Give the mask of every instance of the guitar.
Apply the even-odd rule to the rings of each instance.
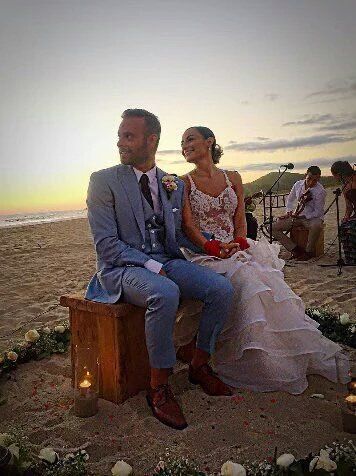
[[[307,203],[311,201],[313,198],[310,188],[307,188],[300,196],[296,207],[294,211],[292,216],[297,217],[301,214],[305,207]]]
[[[252,201],[257,198],[261,198],[263,196],[263,192],[261,191],[259,191],[250,196],[246,196],[244,199],[245,209],[246,212],[251,213],[256,209],[256,204]]]

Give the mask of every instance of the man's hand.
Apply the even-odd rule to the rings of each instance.
[[[286,219],[293,216],[293,212],[291,211],[289,212],[288,212],[285,214],[278,217],[278,220],[281,220]]]
[[[162,267],[158,274],[162,275],[163,276],[167,277],[167,275],[165,271],[164,271]]]

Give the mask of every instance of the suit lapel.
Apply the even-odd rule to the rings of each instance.
[[[144,212],[143,210],[141,193],[137,179],[135,174],[131,167],[127,166],[123,166],[118,168],[118,177],[126,193],[128,198],[138,226],[141,232],[143,239],[145,236],[145,225]]]

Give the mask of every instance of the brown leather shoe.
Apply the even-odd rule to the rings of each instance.
[[[226,384],[221,381],[208,364],[205,364],[197,368],[193,368],[190,364],[189,369],[189,381],[193,384],[198,384],[201,386],[205,393],[211,396],[228,396],[232,395],[232,391]]]
[[[296,258],[298,262],[299,261],[307,261],[314,257],[314,255],[312,253],[308,252],[305,251],[304,253],[300,255]]]
[[[154,389],[150,388],[147,392],[146,398],[148,403],[152,410],[154,416],[162,423],[172,428],[182,430],[188,426],[181,409],[175,398],[169,384],[161,385]]]

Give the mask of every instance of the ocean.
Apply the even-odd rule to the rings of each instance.
[[[0,228],[17,227],[15,226],[34,225],[44,223],[54,222],[78,218],[84,218],[88,215],[86,210],[73,210],[71,211],[52,211],[46,212],[28,213],[8,215],[0,215]]]

